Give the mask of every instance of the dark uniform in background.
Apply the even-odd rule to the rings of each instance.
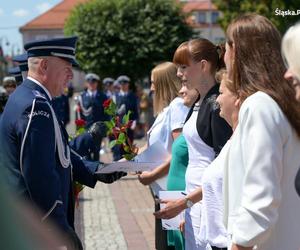
[[[118,115],[120,116],[120,120],[122,120],[123,116],[129,112],[130,111],[131,113],[129,117],[129,119],[133,121],[133,126],[127,130],[128,137],[133,143],[134,137],[134,131],[136,124],[137,121],[139,117],[138,106],[138,97],[130,90],[129,89],[130,78],[126,75],[122,75],[117,78],[118,83],[119,83],[121,88],[120,92],[116,96],[116,103],[118,111]],[[117,145],[112,148],[114,161],[117,161],[123,157],[121,156],[125,153],[124,151],[120,145]]]
[[[84,91],[81,95],[77,97],[77,102],[80,108],[79,115],[77,115],[77,118],[80,118],[86,121],[86,128],[89,129],[93,123],[98,122],[103,122],[109,120],[109,116],[104,113],[104,109],[103,105],[104,101],[108,99],[106,95],[101,91],[99,85],[100,77],[93,73],[88,73],[85,78],[88,86],[88,89]],[[91,152],[90,159],[95,160],[99,160],[99,152],[101,148],[102,139],[100,139],[97,146],[93,152]],[[90,87],[95,87],[95,89],[91,91]],[[92,85],[95,84],[95,86]]]
[[[69,99],[67,95],[63,94],[61,96],[53,98],[52,103],[52,105],[56,113],[58,119],[63,123],[64,127],[68,126],[67,125],[70,121],[70,110]]]
[[[21,84],[23,80],[20,68],[18,67],[20,66],[16,66],[16,67],[11,68],[8,70],[8,74],[13,77],[14,77],[17,83],[17,85]]]
[[[97,181],[111,183],[125,174],[115,173],[105,175],[96,173],[99,163],[85,160],[70,150],[68,143],[68,135],[63,126],[57,118],[51,104],[51,97],[45,87],[35,79],[28,77],[16,90],[10,97],[4,110],[0,125],[0,168],[4,174],[5,187],[15,196],[29,201],[34,207],[38,207],[41,212],[40,218],[42,222],[52,221],[64,232],[68,235],[72,243],[69,249],[82,249],[81,243],[74,230],[74,199],[72,185],[72,181],[75,180],[89,187],[94,187]],[[60,58],[75,64],[75,49],[76,37],[32,42],[24,46],[28,51],[28,57],[51,56],[59,55]]]

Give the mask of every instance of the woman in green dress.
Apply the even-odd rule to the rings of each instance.
[[[176,138],[172,145],[172,158],[168,175],[167,188],[168,191],[185,191],[185,174],[188,163],[188,150],[186,142],[182,133],[181,135]],[[184,239],[182,233],[178,230],[169,230],[167,235],[168,237],[168,247],[174,247],[175,250],[180,250],[184,249]],[[198,90],[192,89],[189,90],[183,85],[179,92],[182,96],[184,101],[184,105],[191,107],[199,96]]]

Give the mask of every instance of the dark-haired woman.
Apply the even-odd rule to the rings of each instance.
[[[294,188],[294,180],[300,161],[300,103],[296,101],[294,88],[284,78],[285,67],[280,52],[281,39],[280,34],[273,24],[265,17],[255,14],[247,14],[239,17],[230,24],[227,30],[227,37],[225,61],[229,77],[232,81],[232,87],[234,92],[240,96],[241,106],[239,114],[239,123],[231,140],[231,146],[229,156],[225,166],[224,187],[224,205],[224,216],[228,231],[231,236],[231,242],[229,246],[231,250],[249,250],[254,248],[258,250],[293,249],[299,249],[300,243],[299,233],[300,229],[300,201]]]
[[[219,153],[224,145],[232,134],[232,130],[225,120],[219,116],[220,109],[216,102],[219,92],[219,85],[216,83],[215,76],[216,71],[221,67],[223,60],[221,53],[221,48],[217,46],[205,39],[195,39],[190,41],[185,42],[178,47],[174,55],[173,61],[177,64],[178,68],[177,74],[180,78],[183,84],[190,88],[196,88],[200,94],[200,100],[195,103],[188,116],[188,119],[183,128],[183,134],[187,143],[189,154],[189,161],[186,173],[186,192],[188,198],[178,200],[177,202],[168,204],[167,208],[156,214],[156,216],[165,218],[172,217],[185,208],[185,246],[186,250],[205,249],[207,244],[199,240],[201,216],[201,205],[200,201],[202,193],[195,196],[189,196],[201,187],[202,183],[201,179],[204,171]]]

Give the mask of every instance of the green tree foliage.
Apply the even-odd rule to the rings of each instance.
[[[287,28],[299,20],[299,15],[285,15],[282,11],[294,10],[296,14],[299,7],[299,0],[264,0],[260,1],[256,0],[213,0],[213,2],[217,7],[223,14],[223,18],[220,18],[220,24],[222,28],[226,29],[230,22],[236,17],[241,14],[251,12],[260,14],[268,18],[276,25],[279,30],[283,33],[287,30]]]
[[[83,70],[96,72],[102,76],[116,76],[120,74],[126,74],[135,79],[140,79],[148,75],[155,64],[161,61],[172,60],[173,53],[180,43],[190,38],[193,34],[191,29],[185,22],[185,17],[181,12],[180,6],[174,3],[174,0],[93,0],[75,7],[65,25],[65,35],[76,35],[79,37],[76,56]]]

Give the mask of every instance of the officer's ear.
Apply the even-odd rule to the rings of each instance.
[[[49,66],[49,63],[47,59],[46,58],[42,58],[40,62],[40,68],[44,74],[46,72]]]

